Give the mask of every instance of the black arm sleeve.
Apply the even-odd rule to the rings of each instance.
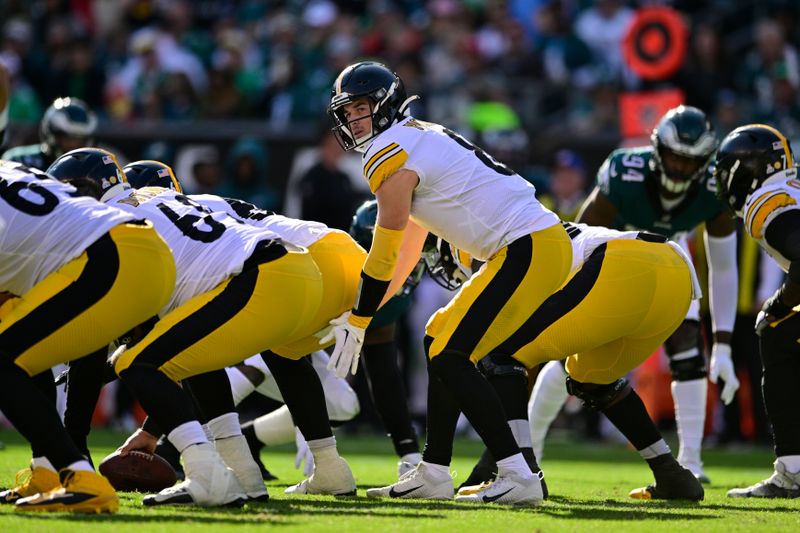
[[[791,262],[790,267],[788,272],[789,278],[793,283],[800,284],[800,210],[792,209],[777,216],[768,226],[765,233],[765,239],[768,244],[780,253]]]

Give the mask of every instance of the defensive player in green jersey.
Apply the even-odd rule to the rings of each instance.
[[[716,195],[716,186],[709,167],[719,143],[712,126],[703,111],[689,106],[680,106],[665,113],[653,131],[650,146],[618,149],[611,153],[598,171],[597,185],[581,209],[577,221],[589,224],[627,230],[636,229],[660,234],[686,245],[686,234],[705,224],[704,236],[708,252],[710,300],[713,335],[710,378],[715,384],[720,377],[725,383],[720,396],[726,404],[731,402],[739,385],[731,359],[730,341],[736,313],[737,292],[736,237],[734,221]],[[679,461],[703,481],[709,481],[703,470],[700,453],[705,417],[707,374],[699,321],[699,304],[694,301],[684,322],[665,344],[673,377],[672,386],[680,443]],[[529,408],[535,449],[541,449],[541,442],[548,426],[566,399],[563,381],[567,374],[551,363],[540,376]]]
[[[8,150],[2,155],[2,159],[19,162],[26,166],[43,170],[47,169],[56,159],[66,152],[86,146],[94,146],[93,136],[97,127],[97,117],[85,102],[77,98],[66,97],[56,99],[45,112],[40,124],[40,143],[15,147]]]

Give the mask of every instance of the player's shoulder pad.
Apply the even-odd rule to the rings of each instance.
[[[755,239],[762,239],[770,222],[778,215],[788,210],[800,208],[800,180],[793,177],[784,180],[764,185],[752,193],[745,204],[744,213],[744,221],[747,232]]]
[[[379,188],[381,184],[405,164],[409,156],[409,147],[413,145],[424,130],[424,125],[412,118],[390,128],[377,137],[363,155],[362,162],[363,175],[367,180],[373,193]]]

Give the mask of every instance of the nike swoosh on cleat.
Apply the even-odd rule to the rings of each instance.
[[[423,486],[424,485],[420,485],[411,489],[403,491],[397,491],[394,487],[390,488],[389,495],[391,497],[401,497],[411,493],[417,490]]]
[[[490,496],[484,495],[482,499],[483,499],[483,502],[490,503],[494,502],[503,496],[509,493],[514,489],[512,488],[500,494],[494,496]]]

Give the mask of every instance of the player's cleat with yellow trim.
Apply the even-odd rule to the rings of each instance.
[[[59,487],[60,485],[58,474],[54,471],[43,467],[34,467],[32,464],[31,467],[20,470],[17,474],[12,488],[0,492],[0,503],[12,504],[22,498],[32,496],[38,493],[43,493]]]
[[[668,471],[660,471],[655,473],[656,483],[645,487],[632,490],[628,495],[632,498],[642,500],[680,500],[701,501],[704,497],[704,490],[700,482],[690,470],[679,466]]]
[[[49,512],[106,513],[116,513],[119,508],[119,499],[114,489],[106,478],[95,472],[62,469],[59,474],[61,481],[61,486],[52,490],[17,500],[15,507],[16,511]]]
[[[540,473],[534,475],[528,479],[509,473],[510,474],[498,475],[494,482],[481,484],[478,489],[467,494],[458,494],[454,500],[461,502],[490,503],[525,506],[540,506],[543,500],[543,496]]]

